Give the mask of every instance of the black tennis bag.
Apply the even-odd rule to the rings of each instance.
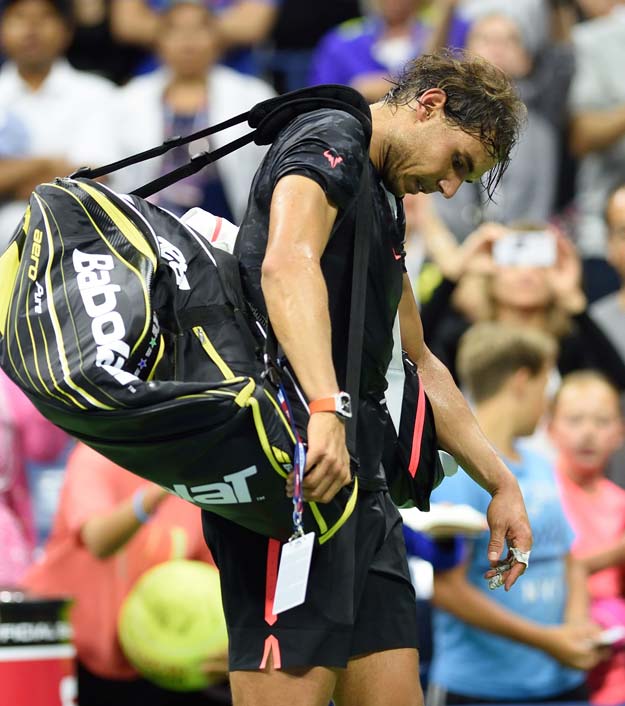
[[[284,540],[293,534],[293,503],[285,496],[285,479],[293,465],[295,430],[280,405],[277,386],[283,373],[272,358],[271,331],[261,331],[242,293],[237,257],[214,247],[202,234],[143,199],[251,141],[267,145],[296,115],[323,107],[338,108],[358,117],[370,138],[370,109],[359,94],[340,85],[299,90],[257,105],[251,111],[188,136],[172,138],[160,146],[100,168],[79,170],[74,176],[38,186],[6,251],[0,257],[0,365],[48,419],[113,461],[198,506],[259,533]],[[412,503],[427,510],[430,491],[440,478],[432,411],[420,437],[413,435],[413,385],[405,395],[399,436],[389,429],[384,464],[396,504]],[[254,130],[217,151],[194,156],[189,163],[125,196],[117,194],[93,179],[209,135],[246,120]],[[347,390],[357,400],[360,375],[371,205],[366,167],[356,207],[356,237],[348,343]],[[303,530],[315,532],[320,544],[330,539],[351,515],[358,495],[356,478],[328,504],[307,503]],[[412,450],[418,443],[423,473],[410,475]],[[348,448],[355,450],[355,418],[348,427]],[[305,426],[296,430],[305,439]]]
[[[47,418],[116,463],[204,509],[265,535],[285,540],[293,533],[293,502],[285,496],[285,478],[292,468],[295,437],[267,371],[264,340],[255,328],[241,288],[237,258],[211,245],[202,235],[143,198],[253,139],[265,145],[298,113],[323,107],[336,107],[358,115],[370,134],[369,108],[358,94],[342,87],[325,87],[272,99],[223,124],[97,170],[83,170],[76,175],[36,187],[22,221],[0,260],[0,365]],[[216,153],[200,153],[187,165],[126,197],[80,174],[96,177],[245,120],[258,129]],[[330,539],[350,516],[357,498],[356,479],[328,504],[308,503],[304,518],[304,531],[314,530],[320,544]]]

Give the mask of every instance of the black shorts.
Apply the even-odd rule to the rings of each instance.
[[[251,532],[211,513],[203,512],[204,536],[220,571],[223,601],[230,641],[229,654],[231,671],[264,668],[271,647],[274,666],[284,668],[308,666],[345,667],[349,659],[358,655],[392,649],[417,647],[417,625],[415,597],[408,568],[400,515],[386,491],[371,492],[361,491],[352,516],[332,539],[314,549],[305,603],[278,615],[272,615],[272,609],[279,555],[279,542]]]

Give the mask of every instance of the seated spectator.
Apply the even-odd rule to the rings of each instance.
[[[597,300],[590,307],[590,316],[609,340],[621,357],[625,361],[625,184],[621,184],[609,196],[604,213],[607,230],[607,255],[609,263],[617,274],[620,281],[620,289]],[[625,489],[625,443],[611,458],[607,465],[606,476]],[[625,408],[625,396],[621,395],[621,405]]]
[[[6,0],[0,7],[0,40],[7,59],[0,70],[0,253],[9,241],[25,210],[28,196],[37,184],[67,175],[81,165],[104,163],[110,157],[108,136],[112,128],[107,110],[115,87],[104,79],[73,69],[64,58],[71,37],[72,17],[69,0]]]
[[[587,301],[581,286],[581,266],[574,247],[566,237],[551,227],[528,223],[517,223],[518,232],[542,230],[552,234],[556,242],[556,260],[552,266],[511,264],[506,265],[496,262],[493,256],[493,243],[517,229],[492,223],[484,224],[460,246],[425,200],[423,207],[425,213],[421,218],[421,229],[429,254],[443,275],[443,280],[434,290],[429,301],[422,303],[422,317],[426,343],[455,375],[455,361],[459,338],[472,322],[485,319],[509,322],[546,331],[558,339],[557,369],[561,375],[582,368],[599,368],[613,379],[625,391],[625,363],[608,339],[588,314]]]
[[[563,108],[573,72],[573,52],[564,21],[560,10],[554,9],[551,16],[537,10],[538,4],[532,0],[477,0],[468,5],[467,12],[472,21],[466,44],[466,49],[483,57],[503,70],[513,81],[528,110],[527,123],[512,156],[511,162],[492,200],[484,199],[480,183],[465,184],[451,203],[437,194],[435,200],[437,210],[457,240],[463,240],[482,222],[494,221],[507,224],[520,220],[546,221],[554,214],[560,159],[561,132],[566,121]],[[556,42],[544,28],[552,22],[552,33],[560,39]]]
[[[612,270],[606,266],[607,247],[606,228],[603,216],[604,207],[609,193],[623,178],[625,171],[625,83],[622,79],[622,67],[625,61],[625,3],[612,1],[612,11],[577,25],[573,34],[576,63],[576,70],[570,93],[570,149],[579,160],[576,182],[575,204],[579,214],[576,229],[576,243],[584,260],[585,286],[591,301],[618,289],[618,282]]]
[[[607,234],[607,254],[608,260],[620,278],[620,290],[605,296],[594,302],[590,308],[590,315],[610,340],[621,356],[625,361],[625,183],[619,185],[608,197],[604,211]]]
[[[0,369],[0,547],[0,586],[16,586],[24,572],[33,560],[33,552],[36,546],[36,531],[25,465],[31,461],[52,461],[63,451],[69,442],[68,436],[44,418],[13,382]]]
[[[351,20],[330,31],[320,41],[313,56],[310,79],[310,85],[329,83],[349,85],[356,89],[370,102],[376,102],[389,91],[389,77],[399,74],[407,62],[430,50],[434,28],[418,16],[426,3],[421,0],[377,0],[375,5],[376,12],[368,16]],[[454,14],[447,35],[446,45],[462,48],[468,24]]]
[[[609,455],[623,442],[623,427],[618,392],[605,377],[591,370],[566,375],[552,405],[550,427],[551,437],[558,452],[557,473],[564,509],[575,534],[572,554],[585,565],[591,575],[588,582],[593,619],[604,628],[620,625],[625,628],[625,599],[623,595],[625,572],[625,491],[603,476]],[[625,651],[619,650],[589,673],[591,703],[603,706],[614,706],[625,703]]]
[[[117,619],[122,603],[139,577],[150,568],[164,561],[185,558],[213,562],[203,538],[199,509],[126,471],[80,443],[70,457],[55,524],[41,560],[30,569],[23,582],[25,588],[39,596],[70,596],[73,600],[71,618],[78,661],[78,691],[81,704],[88,706],[139,706],[210,705],[216,702],[202,694],[176,694],[159,688],[139,677],[123,655],[117,636]]]
[[[311,60],[315,48],[322,36],[328,31],[339,24],[361,14],[362,7],[359,0],[317,0],[313,2],[302,2],[302,0],[281,0],[280,11],[270,39],[271,47],[266,56],[267,68],[271,70],[272,80],[279,93],[302,88],[308,85]]]
[[[203,5],[186,0],[176,0],[159,18],[157,50],[164,66],[150,74],[136,78],[121,90],[115,108],[116,124],[124,127],[117,134],[116,155],[122,157],[152,147],[175,135],[186,135],[231,117],[274,95],[272,89],[261,80],[215,64],[218,52],[215,18]],[[266,149],[250,144],[155,195],[151,200],[179,215],[196,206],[239,224],[245,210],[253,177]],[[127,192],[187,162],[192,154],[208,149],[216,149],[251,130],[244,124],[205,140],[172,150],[163,157],[150,160],[111,175],[110,184],[118,191]]]
[[[259,68],[251,49],[267,38],[276,20],[280,0],[188,0],[188,2],[204,6],[216,13],[215,30],[219,39],[221,53],[225,53],[223,63],[239,71],[255,75],[259,74]],[[121,43],[140,46],[151,51],[157,46],[160,22],[159,13],[165,10],[172,4],[171,0],[112,0],[111,9],[111,25],[114,38]],[[143,71],[154,68],[154,62],[143,65]]]
[[[74,29],[72,41],[67,53],[67,57],[72,66],[80,70],[95,73],[121,85],[134,75],[136,68],[144,58],[143,52],[136,47],[116,41],[111,33],[110,0],[73,0],[74,16]]]
[[[603,653],[595,646],[600,629],[589,621],[585,570],[570,554],[574,535],[564,515],[551,465],[540,456],[519,448],[517,439],[532,433],[544,410],[547,380],[556,351],[555,341],[545,333],[496,323],[477,324],[463,338],[457,362],[462,381],[475,402],[475,414],[487,438],[498,449],[520,484],[534,535],[534,544],[529,568],[517,590],[489,592],[485,577],[493,575],[487,560],[489,536],[487,532],[467,541],[469,549],[464,562],[448,570],[434,572],[434,655],[427,698],[428,705],[482,702],[578,701],[586,698],[584,671],[597,665]],[[446,480],[433,492],[432,501],[467,504],[484,513],[490,496],[462,472]]]

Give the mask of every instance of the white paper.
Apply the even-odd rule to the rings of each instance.
[[[403,363],[400,328],[399,321],[399,314],[397,314],[395,320],[393,328],[393,351],[391,361],[386,376],[388,386],[385,394],[387,407],[397,434],[399,434],[400,423],[403,399],[405,379],[405,373]]]
[[[278,614],[296,606],[304,603],[305,599],[314,542],[315,534],[311,532],[302,537],[295,539],[283,545],[280,561],[272,614]]]

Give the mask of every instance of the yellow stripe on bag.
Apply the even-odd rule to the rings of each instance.
[[[0,258],[0,335],[5,336],[5,327],[20,262],[19,257],[19,250],[17,242],[13,242]]]
[[[318,507],[316,502],[308,503],[320,531],[319,543],[323,544],[334,536],[352,514],[357,500],[358,484],[358,479],[355,478],[353,491],[339,519],[329,528]],[[265,454],[272,466],[282,477],[286,478],[287,474],[277,461],[274,455],[265,430],[258,401],[254,398],[250,397],[248,405],[252,408],[253,416],[258,436]]]
[[[263,422],[258,401],[254,397],[250,397],[248,403],[252,410],[253,418],[261,446],[267,458],[274,469],[278,474],[284,478],[286,478],[287,474],[280,464],[277,461],[272,451]]]
[[[319,538],[319,544],[323,544],[334,536],[350,517],[355,507],[358,493],[358,478],[354,478],[354,488],[342,514],[335,524],[328,529],[326,524],[321,515],[317,503],[311,502],[309,506],[318,523],[322,521],[325,528]]]
[[[107,238],[94,220],[83,202],[70,190],[57,184],[47,184],[47,185],[58,189],[66,193],[74,199],[80,206],[91,223],[96,233],[104,242],[109,249],[124,265],[124,266],[135,274],[141,286],[144,299],[146,314],[143,330],[131,350],[131,355],[133,355],[145,338],[151,326],[151,317],[149,314],[151,310],[150,303],[149,294],[145,280],[139,271],[119,253]],[[136,247],[137,247],[128,233],[122,231],[122,234]],[[156,262],[155,257],[153,254],[151,261]],[[129,221],[131,227],[136,229],[132,223]]]
[[[192,330],[200,342],[204,350],[223,375],[225,379],[231,379],[236,378],[234,374],[212,344],[207,334],[201,326],[195,326]]]
[[[250,378],[249,382],[245,385],[237,395],[234,401],[238,406],[243,407],[247,405],[250,398],[253,394],[256,386],[255,380]]]
[[[135,225],[110,199],[95,188],[90,185],[83,182],[74,182],[78,187],[90,195],[100,206],[136,249],[149,259],[155,270],[157,266],[157,258],[146,239],[141,232]]]
[[[85,390],[76,384],[72,377],[65,351],[65,347],[63,339],[62,330],[54,304],[54,298],[48,295],[48,308],[55,335],[59,359],[63,373],[63,378],[68,387],[76,392],[92,405],[101,409],[110,410],[114,408],[104,404],[96,399]],[[54,250],[52,236],[47,215],[37,194],[32,194],[37,201],[43,217],[47,236],[50,254],[46,268],[45,275],[45,280],[49,295],[53,290],[51,275],[52,263]],[[77,406],[84,408],[84,406],[77,402]]]

